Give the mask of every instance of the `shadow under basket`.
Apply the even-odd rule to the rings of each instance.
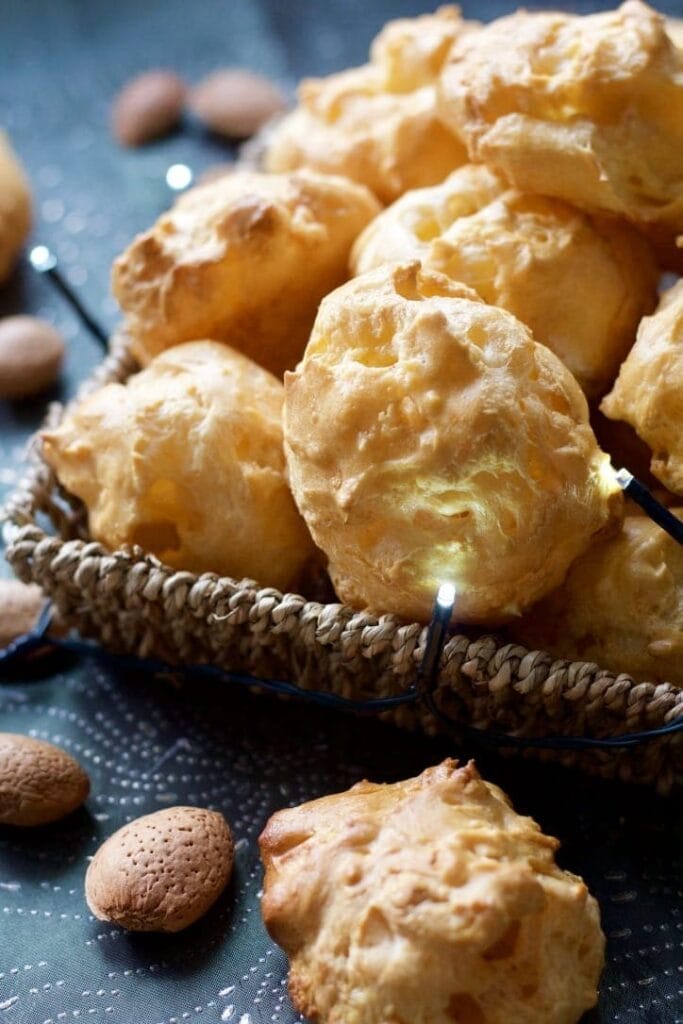
[[[322,604],[243,580],[174,570],[137,548],[112,552],[88,538],[85,509],[62,489],[34,443],[29,472],[5,507],[5,519],[10,524],[7,558],[21,580],[38,584],[55,606],[63,623],[112,652],[160,659],[175,666],[204,664],[265,679],[286,679],[306,689],[328,691],[355,701],[399,695],[415,681],[428,630],[422,624],[408,624],[388,615],[378,617],[338,604]],[[444,645],[435,694],[436,702],[471,740],[475,730],[484,731],[488,742],[532,756],[555,760],[607,777],[652,784],[665,793],[683,778],[683,732],[676,731],[634,744],[571,749],[571,737],[607,739],[669,727],[683,716],[683,690],[666,683],[635,682],[629,675],[609,673],[594,664],[561,660],[490,635],[474,637],[455,632]],[[113,337],[110,354],[79,392],[78,398],[109,381],[123,381],[138,368],[128,350],[124,332]],[[402,726],[438,732],[440,725],[424,704],[410,703],[381,713]],[[51,405],[46,422],[55,426],[65,413],[62,405]],[[553,737],[550,747],[540,748],[533,742]]]

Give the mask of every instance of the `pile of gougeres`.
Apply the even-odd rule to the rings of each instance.
[[[639,0],[629,0],[616,10],[587,16],[521,11],[485,25],[464,21],[455,8],[388,24],[373,42],[367,65],[301,85],[299,104],[271,133],[262,172],[240,170],[186,193],[115,261],[112,283],[141,372],[124,384],[110,384],[72,408],[62,425],[43,434],[44,453],[65,487],[86,503],[92,536],[112,547],[137,543],[174,567],[256,578],[261,584],[295,589],[308,563],[322,552],[339,599],[355,607],[425,622],[440,582],[456,585],[456,621],[506,627],[528,644],[645,678],[683,683],[683,552],[623,499],[611,468],[645,453],[668,504],[683,496],[683,286],[675,284],[658,300],[661,274],[680,269],[683,228],[683,54],[680,30]]]

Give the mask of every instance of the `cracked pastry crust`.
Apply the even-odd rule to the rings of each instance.
[[[613,219],[593,217],[561,201],[523,193],[509,187],[498,173],[482,165],[467,165],[453,172],[440,186],[408,192],[371,222],[354,244],[351,269],[358,274],[395,260],[420,259],[424,265],[472,287],[487,303],[508,309],[530,328],[536,340],[548,346],[574,374],[588,397],[600,396],[610,387],[633,342],[640,319],[656,306],[657,268],[649,245],[636,229]]]
[[[43,453],[64,487],[83,501],[88,510],[91,535],[112,549],[137,544],[174,568],[256,579],[263,584],[286,590],[315,551],[294,503],[285,478],[281,418],[283,387],[277,379],[245,357],[216,341],[196,341],[168,350],[125,384],[108,384],[76,405],[57,428],[42,434]]]
[[[683,49],[683,18],[675,17],[665,17],[666,32],[677,48]]]
[[[134,354],[143,365],[161,351],[176,344],[204,337],[226,342],[277,375],[294,366],[303,351],[320,299],[347,278],[349,251],[355,238],[380,209],[378,203],[366,188],[344,178],[303,171],[278,176],[238,170],[214,182],[188,191],[146,232],[138,236],[113,265],[112,288],[125,316]]]
[[[521,642],[533,649],[545,650],[559,657],[595,663],[616,673],[627,672],[637,679],[683,686],[683,548],[644,514],[626,516],[621,532],[596,544],[572,566],[563,584],[510,627],[510,632]],[[683,509],[674,509],[674,514],[683,517]]]
[[[455,43],[441,79],[439,111],[443,119],[465,139],[471,160],[492,164],[521,190],[562,198],[582,208],[619,214],[653,231],[661,244],[670,245],[683,228],[683,179],[680,156],[683,145],[683,53],[667,36],[665,19],[639,0],[628,0],[615,11],[579,16],[555,12],[519,12],[497,20]]]
[[[299,105],[276,129],[266,157],[266,169],[278,172],[304,166],[344,175],[368,186],[382,202],[390,202],[407,190],[437,182],[466,160],[466,151],[460,139],[438,119],[436,112],[436,86],[443,63],[454,40],[472,27],[461,20],[458,8],[449,6],[420,17],[389,22],[372,44],[370,63],[325,78],[304,80],[299,90]]]
[[[587,403],[575,379],[551,351],[535,342],[527,328],[506,311],[486,305],[469,289],[414,263],[379,268],[347,283],[323,301],[302,362],[285,380],[285,445],[292,492],[316,543],[328,556],[330,574],[339,597],[350,605],[413,620],[428,621],[438,584],[447,580],[456,586],[455,620],[493,624],[514,617],[560,583],[572,561],[621,515],[622,496],[589,425]]]
[[[601,403],[601,411],[609,418],[628,422],[652,451],[651,471],[669,490],[683,496],[683,280],[664,294],[655,314],[642,320],[635,344],[622,366],[614,387]]]
[[[0,130],[0,284],[6,280],[14,268],[17,258],[31,227],[31,197],[28,181],[5,133]]]
[[[297,1009],[320,1024],[574,1024],[595,1002],[605,949],[597,904],[580,878],[558,868],[553,858],[559,842],[543,834],[533,819],[518,815],[501,789],[482,780],[473,763],[460,767],[450,759],[412,779],[385,786],[362,781],[349,790],[274,814],[259,840],[266,874],[261,908],[267,929],[290,957],[289,991]]]

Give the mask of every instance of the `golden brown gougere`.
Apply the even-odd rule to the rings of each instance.
[[[683,687],[683,548],[644,514],[626,516],[621,532],[597,543],[572,565],[563,584],[509,628],[515,637],[534,649],[546,650],[559,657],[595,663],[616,673],[625,672],[642,681],[667,682]],[[683,519],[683,509],[674,509],[674,513]]]
[[[391,202],[406,190],[436,183],[467,159],[465,147],[456,134],[439,119],[436,112],[436,90],[439,74],[453,42],[473,27],[462,20],[457,7],[449,6],[420,17],[389,22],[373,42],[368,64],[320,79],[304,80],[299,90],[299,106],[276,128],[266,155],[266,169],[277,172],[302,167],[343,174],[369,187],[382,202]]]
[[[59,426],[42,434],[43,452],[64,487],[86,503],[91,535],[112,549],[135,543],[175,568],[249,578],[283,589],[292,586],[314,549],[306,528],[294,504],[286,479],[281,424],[283,389],[280,381],[239,353],[216,341],[198,341],[171,348],[125,384],[109,384],[78,403]]]
[[[533,819],[518,815],[501,789],[482,780],[472,762],[462,767],[448,759],[414,778],[384,786],[362,781],[349,790],[275,813],[259,840],[265,869],[262,909],[267,929],[290,957],[289,990],[296,1008],[320,1024],[384,1024],[401,1021],[421,1024],[574,1024],[596,1001],[604,948],[597,904],[580,878],[560,869],[554,861],[558,841],[543,834]]]
[[[19,254],[31,227],[31,196],[28,181],[7,136],[0,130],[0,284],[5,281],[13,269]]]
[[[527,325],[537,341],[547,345],[570,369],[589,397],[601,396],[611,385],[622,361],[632,346],[640,318],[655,308],[658,273],[650,246],[635,228],[616,219],[587,214],[562,201],[511,189],[500,174],[482,165],[464,165],[438,185],[408,192],[374,219],[357,240],[352,253],[352,269],[358,274],[393,261],[414,259],[474,288],[486,302],[506,308]]]
[[[278,175],[239,171],[185,193],[148,231],[138,236],[113,265],[113,290],[125,316],[134,354],[144,364],[165,348],[202,337],[226,342],[278,376],[296,364],[306,343],[321,298],[346,279],[349,253],[354,239],[379,210],[379,204],[366,188],[344,178],[304,171]]]
[[[458,621],[493,623],[512,618],[561,582],[569,566],[597,536],[618,522],[623,501],[606,456],[599,448],[589,424],[587,403],[575,379],[551,351],[534,340],[528,329],[509,312],[487,305],[467,287],[412,263],[383,267],[352,280],[323,300],[303,361],[285,380],[285,444],[292,492],[317,544],[328,557],[330,574],[339,597],[353,606],[424,621],[429,618],[438,584],[450,580],[458,589],[454,615]]]
[[[683,497],[683,282],[679,282],[664,294],[656,312],[642,321],[635,344],[622,366],[613,390],[602,400],[601,409],[609,418],[628,422],[652,451],[651,472],[670,490]]]

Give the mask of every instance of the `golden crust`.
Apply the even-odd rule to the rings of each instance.
[[[493,164],[522,190],[562,198],[582,208],[610,211],[656,229],[671,239],[683,228],[683,177],[680,172],[680,156],[683,145],[683,53],[668,39],[663,18],[639,0],[627,0],[617,10],[583,17],[555,12],[520,12],[498,20],[455,44],[441,79],[440,112],[445,121],[465,139],[471,160]]]
[[[259,840],[266,872],[262,908],[266,928],[290,957],[289,989],[297,1009],[320,1024],[454,1024],[573,1024],[594,1002],[605,949],[597,905],[580,878],[558,868],[553,857],[559,843],[541,832],[534,820],[516,814],[503,791],[481,779],[473,763],[460,768],[450,759],[416,777],[390,786],[361,782],[349,790],[274,814]]]
[[[510,629],[515,637],[528,646],[548,651],[558,657],[591,662],[617,673],[628,672],[637,679],[658,682],[667,681],[683,687],[683,548],[645,515],[628,515],[620,533],[595,545],[573,565],[563,585],[532,609]],[[683,518],[683,508],[673,512]]]
[[[390,262],[402,262],[418,259],[424,262],[428,259],[433,241],[443,236],[457,220],[474,215],[504,193],[510,187],[501,174],[484,165],[465,164],[453,172],[444,180],[432,186],[408,191],[373,219],[355,241],[351,256],[351,267],[354,274],[361,274]]]
[[[282,171],[302,167],[343,174],[369,187],[382,202],[390,202],[408,189],[436,183],[466,159],[465,146],[436,116],[436,82],[451,45],[469,26],[461,20],[458,8],[445,6],[433,14],[388,23],[372,44],[370,64],[324,78],[304,81],[299,90],[299,106],[276,129],[266,157],[267,170]]]
[[[283,393],[281,382],[246,358],[217,341],[197,341],[170,349],[124,385],[110,384],[81,401],[57,428],[42,434],[43,452],[64,486],[87,505],[91,535],[113,549],[136,543],[175,568],[250,578],[285,590],[315,550],[286,485],[281,420]]]
[[[679,282],[663,296],[655,314],[642,320],[635,344],[623,365],[612,391],[602,400],[601,409],[610,419],[623,420],[632,425],[640,437],[652,450],[651,471],[664,485],[679,495],[683,495],[683,280]]]
[[[381,268],[350,281],[323,301],[302,363],[285,380],[285,446],[293,495],[315,540],[328,557],[331,577],[341,599],[356,607],[394,613],[409,620],[428,620],[438,584],[449,579],[457,587],[456,620],[492,623],[514,616],[559,584],[572,561],[621,513],[621,496],[589,425],[586,401],[573,377],[551,352],[534,341],[528,329],[507,312],[484,304],[471,290],[415,263]]]
[[[29,233],[31,226],[31,196],[28,181],[5,133],[0,130],[0,284],[6,279],[13,269],[20,251]]]
[[[346,279],[348,258],[353,240],[380,208],[368,189],[342,178],[303,171],[285,175],[270,175],[239,171],[184,194],[147,232],[137,237],[113,266],[113,290],[127,319],[135,355],[144,364],[167,347],[205,336],[229,343],[278,376],[295,365],[303,350],[321,297]]]
[[[592,217],[558,200],[525,194],[507,187],[501,176],[482,165],[466,165],[456,171],[440,185],[407,193],[373,220],[353,245],[352,268],[358,274],[395,260],[420,259],[424,265],[474,288],[487,303],[508,309],[530,328],[536,340],[548,346],[565,363],[590,397],[601,395],[610,386],[634,340],[639,320],[655,307],[657,271],[649,245],[634,228],[611,219]]]
[[[673,17],[666,17],[665,20],[666,32],[676,47],[683,50],[683,18]]]

